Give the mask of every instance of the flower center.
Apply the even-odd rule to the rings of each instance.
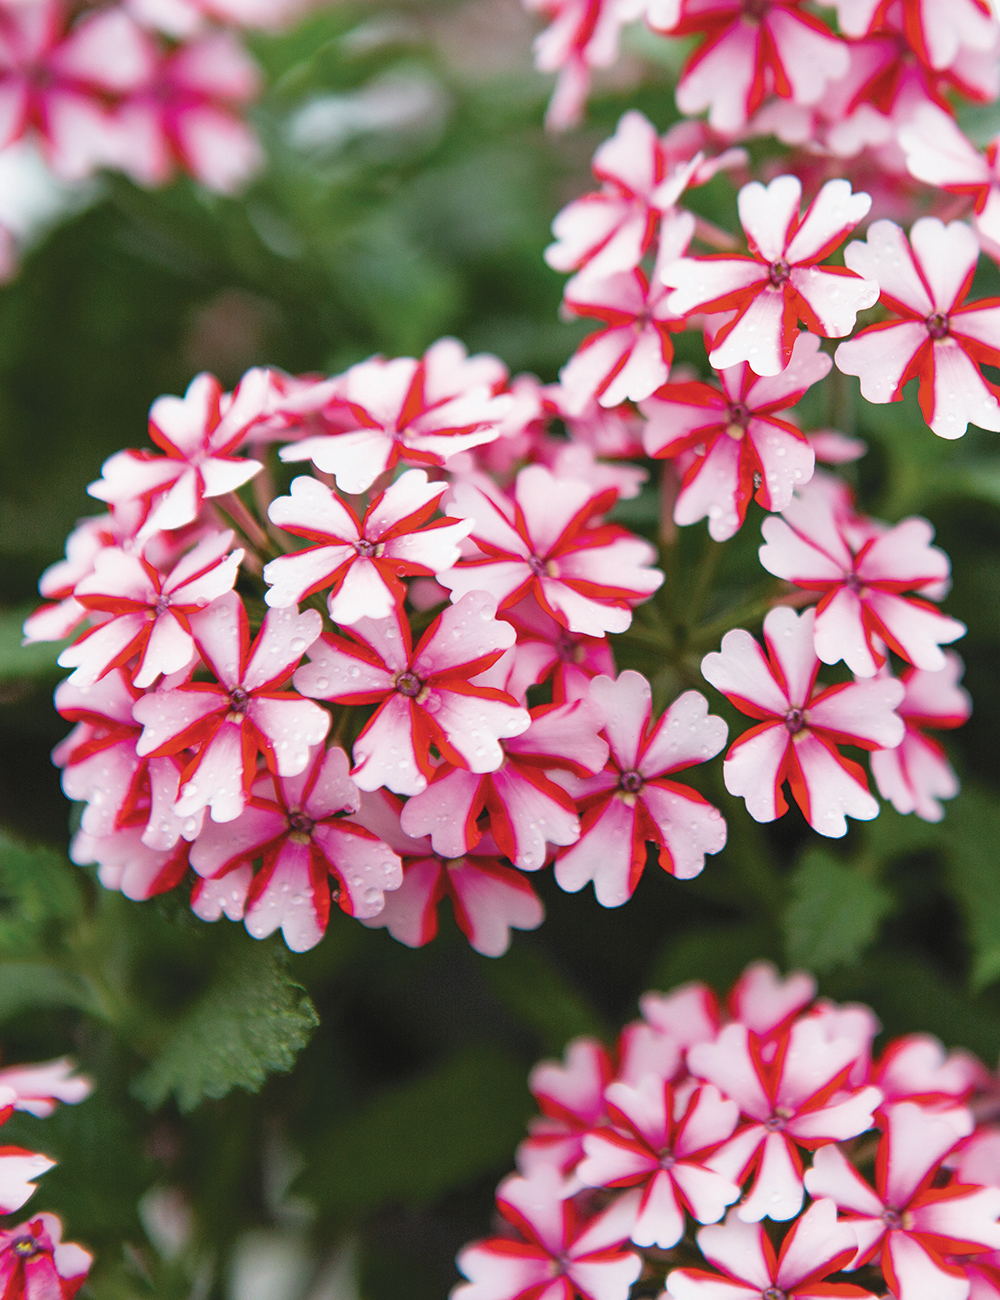
[[[856,594],[861,591],[863,584],[861,580],[857,574],[853,572],[845,577],[844,584],[847,589]]]
[[[166,612],[170,605],[170,598],[168,594],[164,593],[159,593],[153,606],[154,615],[158,617]]]
[[[778,1287],[772,1286],[761,1292],[762,1300],[787,1300],[786,1293]]]
[[[408,698],[415,698],[420,695],[423,685],[420,679],[411,672],[407,671],[398,675],[395,685],[396,692]]]
[[[660,1167],[664,1170],[670,1170],[676,1163],[676,1156],[668,1149],[661,1153],[660,1158]]]
[[[754,22],[761,22],[766,15],[769,8],[768,0],[743,0],[742,10],[744,18]]]
[[[31,1237],[27,1237],[19,1239],[12,1243],[11,1249],[13,1250],[14,1254],[22,1258],[31,1258],[40,1252],[40,1248],[37,1242]]]
[[[728,414],[728,421],[725,432],[736,441],[742,439],[746,432],[750,417],[750,411],[744,403],[740,402],[730,403]]]
[[[306,842],[310,838],[315,823],[313,819],[299,809],[293,809],[288,811],[288,823],[291,829],[292,838],[301,843]]]
[[[794,735],[801,731],[806,725],[804,710],[798,707],[794,707],[788,711],[785,717],[785,724],[786,728],[790,734]]]
[[[535,555],[530,555],[527,561],[528,565],[531,572],[536,578],[557,576],[557,570],[554,562],[545,560]]]
[[[637,794],[642,788],[644,783],[644,779],[640,772],[636,770],[629,770],[622,773],[619,780],[619,788],[629,794]]]
[[[912,1227],[913,1219],[911,1213],[887,1207],[882,1213],[880,1217],[883,1224],[888,1230],[894,1230],[901,1229],[906,1230]]]
[[[949,320],[947,314],[940,312],[934,312],[926,318],[926,327],[930,336],[934,340],[939,340],[945,338],[949,332]]]
[[[230,693],[230,700],[231,710],[234,714],[243,715],[246,713],[250,700],[250,695],[243,687],[236,687]]]
[[[773,1114],[766,1119],[763,1125],[767,1131],[772,1133],[783,1131],[786,1126],[788,1120],[792,1117],[794,1112],[786,1107],[779,1106],[775,1108]]]
[[[354,543],[355,550],[359,557],[364,558],[379,558],[384,552],[384,545],[380,543],[375,543],[363,538]]]
[[[560,661],[565,663],[578,664],[584,659],[584,647],[576,640],[564,634],[560,634],[555,643],[556,652]]]
[[[789,278],[791,269],[788,262],[783,258],[779,258],[770,264],[769,271],[769,276],[771,284],[776,288],[780,288]]]

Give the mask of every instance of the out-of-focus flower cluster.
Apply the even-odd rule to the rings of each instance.
[[[959,783],[933,731],[962,725],[970,710],[953,644],[966,629],[940,610],[951,568],[923,518],[888,524],[862,514],[846,481],[827,469],[862,456],[865,445],[835,428],[804,428],[799,402],[834,371],[857,376],[869,402],[897,401],[912,378],[930,429],[954,439],[971,423],[1000,431],[997,389],[981,366],[1000,364],[1000,298],[967,301],[981,246],[973,224],[922,214],[909,229],[872,213],[872,193],[854,188],[862,153],[831,154],[816,94],[809,102],[809,147],[793,151],[782,174],[743,183],[737,196],[742,238],[704,222],[680,203],[690,188],[747,172],[748,156],[716,122],[683,121],[661,137],[644,115],[628,111],[593,160],[599,186],[556,216],[549,264],[566,273],[565,310],[598,323],[550,386],[444,338],[419,358],[372,357],[329,379],[255,368],[229,394],[208,374],[150,409],[151,449],[117,452],[89,490],[109,512],[82,522],[40,586],[48,602],[25,625],[30,641],[80,634],[59,660],[74,673],[57,689],[56,708],[76,728],[55,752],[67,796],[85,805],[72,855],[136,900],[193,880],[192,907],[202,919],[241,919],[258,938],[280,929],[294,950],[319,942],[332,905],[415,946],[432,939],[445,896],[474,948],[495,956],[543,914],[529,875],[549,865],[564,891],[592,887],[605,907],[626,902],[650,859],[681,880],[696,875],[727,838],[719,810],[677,775],[723,750],[728,728],[696,689],[698,673],[755,723],[728,748],[723,782],[761,823],[785,814],[788,792],[815,831],[833,837],[880,809],[852,749],[868,751],[876,788],[898,811],[937,821]],[[877,81],[938,102],[945,70],[994,58],[995,23],[976,0],[949,5],[840,5],[843,38],[795,3],[673,5],[662,0],[648,9],[655,27],[708,35],[681,80],[681,103],[696,112],[695,84],[731,107],[744,56],[757,61],[739,132],[775,106],[795,108],[859,59]],[[763,606],[735,608],[677,644],[672,568],[677,528],[706,520],[712,548],[740,532],[753,501],[765,511],[760,563],[776,579]],[[616,521],[616,509],[643,493],[656,494],[659,525],[641,535]],[[627,5],[557,5],[563,37],[586,8],[593,41]],[[673,337],[686,330],[705,343],[707,377],[673,362]],[[873,180],[891,180],[900,217],[913,188],[880,162]],[[618,636],[647,674],[614,663]],[[851,113],[875,113],[858,88]],[[741,625],[763,621],[764,645]]]
[[[1000,1289],[1000,1140],[997,1078],[968,1052],[946,1052],[937,1040],[921,1033],[898,1038],[873,1051],[880,1025],[869,1007],[817,1000],[814,978],[801,972],[782,979],[767,962],[748,967],[721,1008],[709,988],[697,983],[640,998],[641,1019],[625,1027],[613,1051],[591,1038],[570,1043],[563,1061],[540,1062],[529,1080],[540,1110],[518,1152],[518,1171],[497,1188],[498,1235],[462,1249],[457,1262],[468,1281],[452,1291],[456,1300],[626,1300],[632,1286],[676,1300],[740,1300],[819,1296],[858,1300],[887,1294],[902,1300],[989,1300]]]
[[[57,181],[76,184],[103,170],[121,171],[143,187],[161,187],[181,171],[213,191],[229,194],[248,180],[264,162],[262,147],[243,112],[262,90],[262,74],[240,39],[241,29],[282,27],[305,7],[296,0],[127,0],[112,4],[72,4],[65,0],[6,0],[0,7],[0,151],[24,141],[35,147]],[[0,231],[0,280],[9,279],[17,267],[14,236],[3,227]]]
[[[4,1300],[70,1300],[84,1283],[93,1257],[79,1245],[61,1241],[62,1225],[56,1216],[42,1212],[21,1225],[0,1227],[0,1297]],[[64,1058],[41,1064],[0,1068],[0,1126],[17,1110],[43,1118],[50,1116],[58,1103],[77,1104],[89,1095],[92,1085],[87,1078],[73,1074],[73,1064]],[[13,1215],[21,1209],[37,1188],[33,1180],[54,1167],[55,1162],[46,1156],[10,1144],[0,1146],[0,1215]]]

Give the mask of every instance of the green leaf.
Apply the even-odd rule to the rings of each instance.
[[[569,1040],[580,1035],[607,1036],[599,1017],[545,954],[516,941],[502,958],[485,960],[481,965],[486,978],[499,998],[520,1022],[536,1032],[547,1050],[559,1053]]]
[[[980,790],[967,787],[951,806],[944,830],[944,838],[948,848],[950,881],[963,909],[973,953],[971,980],[973,988],[979,990],[1000,978],[1000,875],[997,865],[997,846],[1000,841],[1000,802]]]
[[[5,1021],[28,1010],[58,1006],[79,1008],[94,1011],[94,1000],[88,986],[81,978],[55,967],[38,963],[9,962],[0,964],[0,1021]]]
[[[66,642],[53,643],[47,642],[21,646],[23,623],[35,606],[25,606],[0,612],[0,682],[53,675],[57,675],[60,671],[56,661]]]
[[[26,956],[35,953],[60,923],[76,919],[83,909],[77,870],[58,852],[42,847],[29,847],[0,831],[0,957]]]
[[[256,1093],[271,1072],[288,1072],[319,1022],[315,1009],[303,990],[288,977],[279,948],[255,943],[241,948],[239,955],[200,999],[176,1022],[161,1052],[134,1082],[131,1091],[151,1109],[159,1106],[173,1093],[182,1112],[193,1110],[204,1098],[222,1098],[235,1087]]]
[[[481,1046],[462,1050],[439,1066],[402,1087],[388,1091],[320,1137],[311,1156],[308,1168],[299,1181],[299,1190],[336,1216],[351,1219],[393,1202],[417,1207],[431,1202],[446,1192],[509,1166],[531,1108],[524,1066],[492,1048]]]
[[[842,863],[826,850],[815,848],[806,852],[792,878],[792,898],[784,914],[784,929],[789,963],[819,972],[826,971],[840,965],[853,965],[875,938],[882,920],[894,905],[891,895],[868,877]]]

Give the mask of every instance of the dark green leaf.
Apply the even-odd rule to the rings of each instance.
[[[882,920],[894,905],[891,895],[868,877],[840,862],[826,850],[814,848],[804,855],[792,879],[792,898],[783,916],[788,963],[820,972],[842,965],[853,965],[875,938]]]
[[[80,916],[82,903],[77,870],[59,852],[41,847],[29,847],[0,832],[0,957],[28,956],[37,951],[58,922],[71,921]]]
[[[770,950],[769,935],[757,925],[715,925],[693,928],[669,944],[659,956],[653,965],[648,982],[651,988],[668,990],[679,984],[694,980],[704,981],[721,993],[734,983],[745,966],[755,959],[778,956]]]
[[[319,1022],[314,1007],[301,988],[289,978],[278,949],[268,944],[247,944],[237,958],[188,1012],[175,1024],[161,1052],[133,1085],[134,1094],[151,1108],[159,1107],[173,1092],[182,1111],[191,1111],[205,1098],[221,1098],[236,1088],[257,1092],[271,1072],[288,1072]]]
[[[467,1049],[405,1086],[385,1093],[318,1139],[300,1189],[337,1217],[352,1218],[388,1204],[422,1205],[478,1177],[508,1168],[531,1107],[523,1065],[486,1046]]]

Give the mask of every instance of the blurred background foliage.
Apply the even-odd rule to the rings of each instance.
[[[587,128],[564,139],[545,138],[540,123],[549,87],[530,68],[531,21],[514,0],[369,0],[326,8],[290,33],[252,40],[271,87],[253,113],[270,155],[269,170],[239,199],[212,198],[185,181],[151,194],[109,177],[38,235],[18,278],[0,294],[0,1036],[9,1062],[74,1053],[98,1084],[93,1098],[44,1122],[18,1115],[3,1136],[59,1158],[29,1208],[55,1209],[99,1258],[87,1291],[102,1300],[148,1296],[268,1300],[440,1300],[453,1281],[455,1248],[489,1228],[493,1185],[508,1167],[531,1106],[525,1079],[531,1062],[582,1032],[603,1033],[633,1015],[638,993],[699,976],[722,988],[754,957],[813,967],[830,997],[870,1001],[890,1034],[926,1028],[995,1062],[1000,1048],[1000,801],[996,753],[1000,722],[1000,461],[994,436],[973,431],[956,445],[932,437],[913,402],[868,408],[845,381],[812,417],[866,437],[872,449],[855,473],[863,505],[890,520],[918,511],[931,517],[956,570],[948,608],[971,629],[961,645],[976,712],[948,746],[966,787],[939,827],[886,812],[838,842],[819,844],[796,813],[760,829],[723,791],[718,763],[697,778],[730,819],[730,844],[696,881],[680,883],[650,869],[628,906],[605,912],[588,893],[568,897],[540,872],[548,921],[495,962],[473,954],[448,919],[431,947],[413,952],[337,913],[318,949],[289,958],[279,941],[256,943],[237,926],[201,924],[178,897],[138,905],[106,892],[65,858],[69,813],[47,755],[66,729],[51,707],[55,651],[19,649],[19,626],[42,568],[57,558],[74,520],[97,509],[84,491],[109,453],[144,442],[146,410],[159,393],[180,392],[200,368],[232,384],[250,364],[270,362],[294,371],[335,371],[373,352],[415,353],[446,332],[550,381],[585,330],[558,319],[561,281],[541,260],[552,214],[588,186],[589,157],[626,107],[639,106],[663,129],[676,117],[670,86],[681,56],[676,45],[633,35],[618,66],[599,83]],[[737,604],[759,577],[759,510],[723,555],[712,601]],[[710,544],[699,527],[681,537],[677,601],[683,610]],[[732,227],[735,190],[722,178],[694,196],[703,216]],[[656,506],[648,495],[627,506],[630,526],[651,527]],[[634,662],[669,690],[672,676],[630,650]],[[982,291],[1000,292],[997,268],[984,265]],[[704,363],[695,339],[682,354]]]

